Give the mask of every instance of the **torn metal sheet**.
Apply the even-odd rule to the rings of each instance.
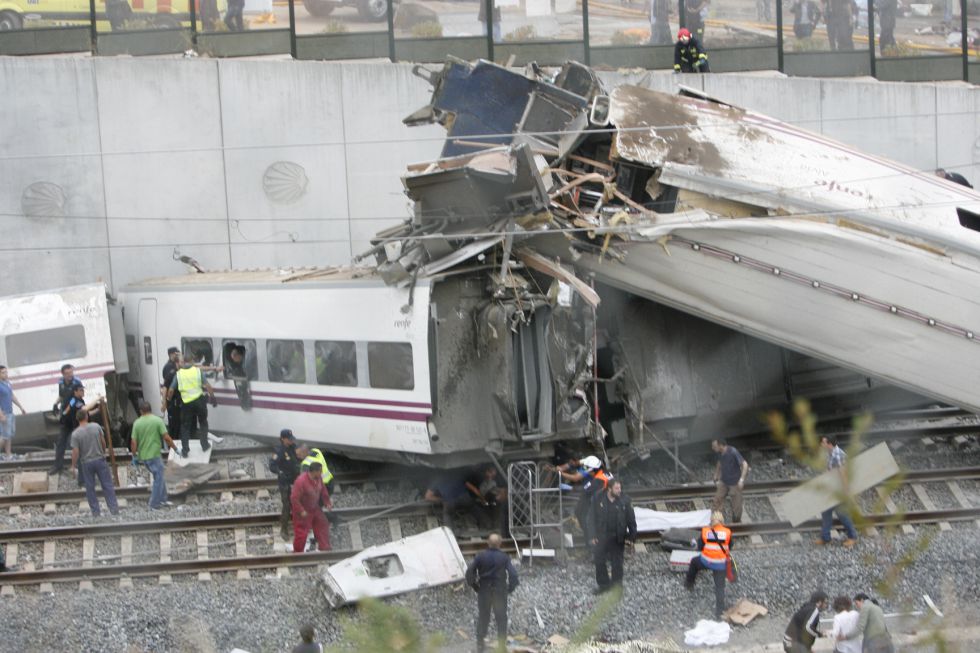
[[[366,598],[379,598],[464,580],[467,564],[451,531],[444,526],[417,535],[369,548],[321,571],[324,594],[334,609]]]
[[[792,525],[796,526],[819,515],[823,512],[842,503],[844,495],[844,490],[839,470],[829,470],[778,497],[784,515]],[[899,468],[886,443],[883,442],[855,456],[849,458],[847,462],[847,495],[854,496],[883,482],[899,472]]]

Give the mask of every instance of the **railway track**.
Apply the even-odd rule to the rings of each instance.
[[[224,460],[237,458],[260,457],[269,457],[273,451],[272,447],[258,446],[254,447],[228,448],[213,447],[211,460]],[[21,472],[46,470],[52,466],[54,458],[26,458],[14,461],[0,461],[0,474]],[[115,456],[117,463],[129,464],[133,456],[128,452],[123,452],[117,449]]]
[[[396,506],[370,506],[335,510],[344,522],[333,530],[351,545],[344,550],[293,555],[276,546],[279,513],[133,522],[110,522],[91,525],[27,529],[0,533],[0,539],[7,544],[8,564],[17,564],[25,549],[32,546],[42,559],[39,565],[32,559],[23,563],[21,570],[0,576],[0,594],[12,595],[15,586],[39,586],[42,591],[52,591],[55,583],[79,582],[79,589],[90,588],[95,581],[117,581],[124,587],[137,578],[155,578],[162,583],[172,582],[172,575],[195,574],[204,581],[213,573],[233,572],[239,577],[247,577],[254,570],[271,570],[282,577],[293,567],[308,567],[338,561],[365,548],[361,525],[364,521],[381,521],[390,541],[437,524],[431,509],[420,501]],[[903,481],[920,499],[925,509],[897,513],[893,505],[885,513],[864,515],[870,527],[900,526],[908,532],[915,526],[935,524],[947,531],[953,523],[973,522],[980,526],[980,507],[974,507],[961,491],[954,490],[957,482],[980,479],[980,469],[966,468],[908,472]],[[751,521],[748,501],[743,523],[732,526],[735,534],[749,541],[745,544],[767,545],[765,538],[781,537],[800,538],[800,533],[820,530],[819,520],[811,520],[795,528],[781,519]],[[640,490],[631,494],[635,504],[667,509],[670,502],[694,503],[697,508],[710,500],[714,487],[705,485]],[[771,501],[780,493],[799,484],[799,479],[748,484],[745,495]],[[938,509],[929,501],[926,484],[944,483],[961,504],[958,508]],[[156,540],[159,544],[141,552],[133,550],[134,539]],[[483,546],[481,541],[460,541],[464,554],[471,554]],[[113,554],[95,555],[98,543],[112,542]],[[659,533],[643,533],[640,540],[652,545],[660,541]],[[178,533],[192,542],[182,548],[173,544]],[[254,480],[233,482],[242,486],[258,484]],[[414,528],[405,522],[414,520]]]

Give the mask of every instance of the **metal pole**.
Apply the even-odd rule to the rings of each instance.
[[[591,65],[590,60],[590,40],[589,17],[589,13],[588,0],[582,0],[582,16],[583,34],[584,56],[584,62],[586,66]]]
[[[678,0],[678,4],[679,28],[686,28],[686,15],[685,11],[684,0]]]
[[[393,16],[394,10],[393,0],[387,0],[387,17],[388,39],[389,58],[392,63],[396,63],[396,46],[394,32],[394,20]]]
[[[481,0],[484,4],[484,8],[486,20],[485,22],[487,46],[487,59],[492,62],[494,57],[493,19],[494,20],[493,12],[494,6],[494,0]]]
[[[960,0],[961,20],[961,38],[962,60],[962,67],[963,81],[969,82],[969,50],[967,36],[968,25],[967,4],[967,0]]]
[[[189,0],[189,17],[191,29],[191,39],[192,45],[196,50],[197,42],[197,36],[198,36],[196,24],[196,10],[197,0]]]
[[[288,0],[288,13],[290,37],[290,52],[291,56],[294,60],[298,58],[297,53],[296,25],[295,20],[295,15],[294,0]]]
[[[96,7],[95,0],[90,0],[89,3],[90,25],[91,54],[97,54],[97,39],[96,14]]]
[[[874,4],[874,0],[867,0],[868,18],[868,27],[870,67],[870,73],[872,77],[876,77],[876,57],[875,50],[876,44],[875,37]]]
[[[777,67],[779,72],[784,72],[784,52],[783,17],[783,0],[776,0],[776,22],[777,62]]]
[[[108,441],[108,446],[110,457],[114,485],[118,487],[120,485],[119,481],[117,465],[114,450],[113,442],[108,417],[107,405],[105,398],[101,398],[99,404],[99,409],[102,416],[103,427]]]

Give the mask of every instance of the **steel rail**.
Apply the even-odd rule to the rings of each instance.
[[[54,458],[30,458],[21,460],[0,462],[0,473],[13,473],[25,471],[44,470],[50,468],[54,463]],[[260,446],[254,447],[228,448],[212,447],[212,459],[242,458],[252,456],[269,456],[273,451],[272,447]],[[117,462],[130,463],[133,455],[128,451],[122,452],[117,446],[116,458]]]
[[[109,580],[183,573],[218,572],[284,567],[303,567],[337,562],[358,553],[354,550],[341,551],[311,552],[300,554],[288,553],[133,564],[72,567],[54,567],[38,570],[6,572],[0,576],[0,585],[27,585],[59,582]],[[879,527],[896,526],[909,523],[922,525],[943,522],[971,521],[980,519],[980,508],[966,508],[934,511],[920,511],[901,514],[875,514],[863,516],[867,524]],[[820,530],[819,520],[809,520],[796,527],[784,521],[732,525],[733,535],[777,535],[793,532]],[[462,542],[459,546],[465,555],[472,555],[485,546],[480,542]],[[661,541],[660,532],[640,533],[640,542],[657,543]],[[277,514],[255,516],[274,520]]]
[[[274,478],[259,479],[250,478],[246,479],[226,479],[209,481],[193,488],[186,494],[210,494],[228,492],[245,492],[276,489],[279,482]],[[35,505],[51,503],[66,503],[85,500],[85,490],[65,490],[67,491],[12,494],[0,494],[0,507]],[[397,482],[409,478],[404,473],[396,475],[388,474],[377,474],[370,472],[347,472],[335,474],[334,481],[340,485],[355,485],[370,482],[378,483]],[[116,496],[124,498],[149,497],[150,486],[122,486],[115,488]],[[102,489],[98,489],[97,496],[103,497]]]

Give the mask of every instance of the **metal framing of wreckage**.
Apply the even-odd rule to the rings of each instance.
[[[538,463],[531,461],[512,462],[507,469],[508,495],[508,528],[519,557],[528,557],[532,565],[534,557],[552,557],[556,554],[554,548],[546,548],[545,534],[549,540],[555,537],[560,553],[564,556],[565,545],[563,501],[563,493],[559,483],[560,477],[556,472],[543,471]],[[520,545],[526,541],[526,548]]]

